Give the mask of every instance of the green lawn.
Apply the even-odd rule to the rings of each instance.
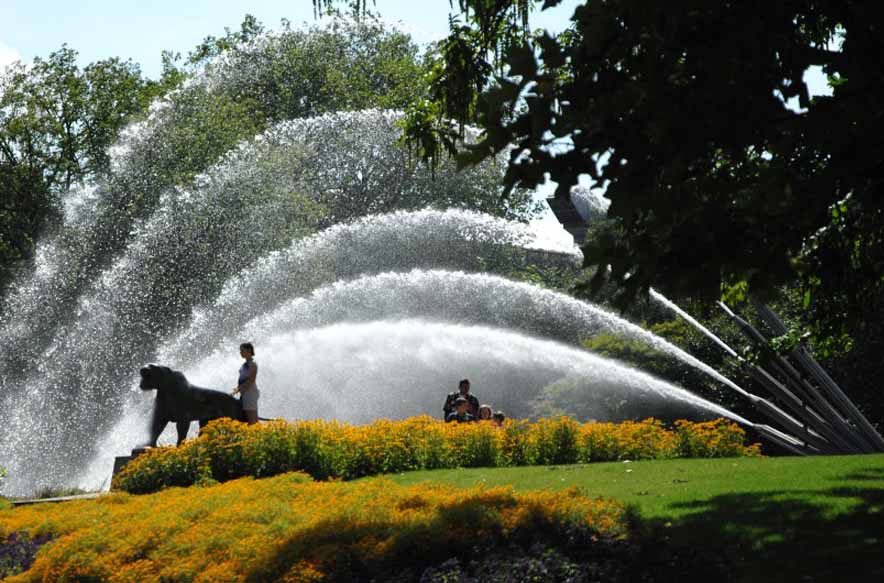
[[[510,484],[520,490],[577,487],[590,494],[621,500],[636,508],[643,537],[658,537],[680,555],[716,556],[732,567],[738,581],[884,581],[884,455],[799,458],[746,458],[603,463],[571,466],[423,471],[392,476],[396,482],[406,485],[426,481],[439,482],[461,486]]]

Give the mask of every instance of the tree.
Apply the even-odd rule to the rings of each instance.
[[[509,54],[510,77],[482,96],[488,106],[486,147],[493,151],[510,142],[531,153],[511,162],[512,183],[535,183],[548,171],[564,193],[580,173],[590,173],[599,183],[608,182],[606,195],[612,202],[608,217],[618,219],[614,228],[592,242],[587,252],[587,264],[613,267],[609,275],[631,294],[655,284],[678,295],[717,297],[723,284],[746,280],[751,291],[762,294],[779,284],[824,271],[810,245],[818,230],[829,226],[833,205],[846,198],[862,206],[868,197],[849,150],[856,147],[856,126],[870,116],[865,105],[857,106],[856,88],[867,85],[872,72],[869,58],[852,61],[849,48],[869,37],[868,26],[854,15],[810,2],[786,2],[764,9],[764,19],[752,3],[724,3],[701,6],[689,1],[650,6],[642,2],[588,3],[575,11],[573,31],[560,38],[538,37],[539,67],[532,44],[519,47]],[[839,82],[832,97],[809,98],[802,74],[812,65],[821,65]],[[553,139],[569,136],[575,146],[565,154],[547,149]],[[782,100],[797,96],[806,112],[792,112]],[[844,51],[826,49],[837,33],[844,36]],[[521,97],[526,109],[509,118],[506,114]],[[609,274],[601,268],[599,280]]]
[[[453,138],[469,122],[485,130],[483,142],[456,155],[467,164],[510,149],[507,185],[533,187],[548,175],[560,185],[556,196],[566,196],[581,174],[589,174],[611,202],[607,220],[592,229],[584,250],[585,264],[594,275],[590,292],[618,287],[621,310],[653,286],[674,298],[700,300],[696,308],[722,296],[737,301],[751,294],[777,306],[797,332],[775,340],[774,345],[806,342],[876,423],[884,418],[878,382],[883,373],[880,356],[884,333],[884,201],[880,176],[882,164],[880,57],[884,49],[878,30],[878,5],[870,0],[785,0],[781,2],[585,0],[573,12],[571,29],[557,36],[529,31],[525,18],[540,2],[521,0],[457,0],[462,17],[452,21],[448,38],[442,43],[439,63],[428,78],[429,100],[411,111],[407,134],[417,153],[432,160],[457,147]],[[832,94],[810,96],[803,75],[815,65],[827,75]],[[356,14],[367,9],[365,0],[347,1]],[[335,4],[335,0],[314,0],[317,7]],[[543,9],[557,6],[559,0],[544,0]]]
[[[512,192],[503,204],[500,198],[503,190],[501,181],[506,161],[503,156],[490,158],[468,169],[458,169],[453,161],[443,160],[435,167],[411,159],[408,152],[401,144],[401,113],[373,109],[356,112],[340,112],[296,120],[276,126],[275,138],[285,143],[302,144],[321,162],[309,165],[303,177],[304,191],[312,193],[329,213],[325,225],[352,220],[357,217],[400,210],[417,210],[431,206],[440,209],[456,207],[478,211],[515,220],[527,220],[537,208],[529,191]]]
[[[403,107],[407,96],[417,95],[422,65],[408,36],[373,23],[339,23],[304,31],[284,27],[279,33],[261,34],[261,25],[247,16],[239,32],[229,32],[221,39],[208,38],[191,55],[189,65],[179,66],[179,56],[164,52],[163,87],[200,72],[197,78],[157,102],[150,115],[132,126],[116,144],[111,171],[95,182],[94,208],[65,222],[48,244],[53,249],[41,281],[41,294],[7,295],[5,310],[0,311],[0,323],[14,315],[29,325],[19,327],[28,346],[51,341],[52,332],[77,313],[72,307],[81,293],[123,250],[134,224],[151,216],[169,189],[190,187],[193,179],[242,142],[282,120],[316,115],[342,108]],[[58,193],[53,193],[52,208],[59,209]],[[50,306],[44,309],[41,298]],[[19,234],[10,238],[21,241]]]
[[[156,82],[143,79],[137,65],[114,58],[93,63],[81,70],[76,63],[77,53],[65,45],[46,59],[36,58],[29,67],[17,61],[0,73],[0,271],[0,287],[6,282],[8,268],[31,255],[38,234],[60,211],[61,197],[73,184],[105,172],[109,164],[108,148],[115,141],[120,130],[133,116],[144,111],[151,100],[167,88],[166,79]]]
[[[236,94],[237,98],[254,101],[269,122],[320,115],[328,112],[374,108],[403,109],[424,93],[422,81],[425,70],[417,47],[408,34],[385,27],[382,23],[367,19],[357,22],[335,18],[325,25],[303,30],[292,29],[288,21],[283,20],[280,30],[268,33],[255,18],[247,14],[238,32],[227,30],[224,37],[209,36],[187,57],[187,70],[205,69],[226,92]]]
[[[821,333],[832,335],[865,319],[867,305],[882,294],[884,218],[880,185],[882,121],[876,110],[884,88],[878,81],[882,43],[877,33],[874,2],[791,0],[776,3],[618,0],[584,2],[574,10],[571,29],[556,37],[528,30],[525,19],[537,2],[458,0],[464,24],[454,23],[441,51],[443,63],[430,78],[432,104],[414,116],[410,137],[423,156],[434,157],[451,142],[452,123],[474,122],[485,130],[485,140],[460,155],[467,164],[512,147],[507,183],[532,188],[548,175],[559,184],[558,196],[565,196],[580,174],[589,174],[611,201],[608,217],[615,220],[584,249],[587,266],[596,266],[596,284],[607,278],[618,283],[627,301],[653,285],[675,296],[717,298],[723,288],[743,282],[750,293],[766,296],[786,282],[801,285]],[[829,77],[833,95],[810,97],[803,76],[810,66],[819,66]],[[784,101],[797,97],[801,110],[789,110]],[[560,3],[556,0],[545,0],[544,9]],[[315,0],[318,6],[333,4],[333,0]],[[356,10],[366,2],[350,2]]]

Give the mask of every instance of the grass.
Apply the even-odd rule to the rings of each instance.
[[[884,580],[884,455],[860,456],[692,459],[505,468],[479,468],[409,472],[385,477],[402,486],[437,484],[462,487],[511,485],[516,491],[563,490],[576,487],[589,496],[618,500],[633,507],[640,549],[633,560],[658,576],[652,580],[755,582]],[[279,533],[311,516],[311,527],[291,540],[300,540],[305,553],[329,543],[326,538],[359,527],[366,536],[379,528],[371,519],[367,527],[352,516],[376,516],[382,509],[397,508],[395,503],[380,500],[395,486],[378,478],[367,478],[346,484],[316,485],[317,498],[297,513],[284,511],[295,492],[288,475],[254,481],[248,478],[208,488],[176,488],[145,497],[116,494],[98,499],[0,511],[0,531],[12,532],[26,529],[35,535],[55,533],[53,516],[60,512],[66,521],[83,522],[84,539],[104,541],[110,546],[95,555],[95,561],[106,561],[108,573],[118,569],[118,560],[108,549],[135,547],[153,548],[152,537],[143,540],[145,532],[164,533],[158,538],[174,545],[175,565],[202,560],[201,546],[239,548],[238,536],[256,536],[268,528],[276,534],[254,543],[271,554],[257,562],[255,567],[290,556],[293,548],[270,549],[286,537]],[[243,508],[209,501],[225,493]],[[351,512],[343,501],[353,496],[360,510]],[[665,572],[677,574],[678,578],[666,579]],[[544,504],[555,504],[564,494]]]
[[[647,556],[646,561],[667,561],[669,553],[713,556],[726,563],[737,581],[841,581],[860,575],[867,581],[884,581],[884,455],[799,458],[738,458],[599,463],[584,465],[487,469],[482,468],[415,472],[397,475],[392,479],[403,485],[431,482],[459,486],[512,484],[517,490],[562,489],[577,486],[588,494],[622,501],[634,507],[639,518],[638,527],[643,539],[660,541],[660,556]]]

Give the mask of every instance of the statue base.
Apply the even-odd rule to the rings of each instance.
[[[132,449],[130,456],[119,456],[115,457],[112,475],[112,478],[128,464],[133,459],[134,459],[143,453],[153,448],[149,447],[137,447]]]

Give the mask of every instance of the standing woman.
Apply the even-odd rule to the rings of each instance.
[[[240,344],[240,355],[246,360],[239,370],[238,385],[232,392],[233,395],[240,394],[242,407],[248,424],[254,424],[258,422],[258,411],[257,403],[260,394],[256,382],[256,378],[258,370],[257,363],[253,361],[255,352],[252,343],[248,342]]]

